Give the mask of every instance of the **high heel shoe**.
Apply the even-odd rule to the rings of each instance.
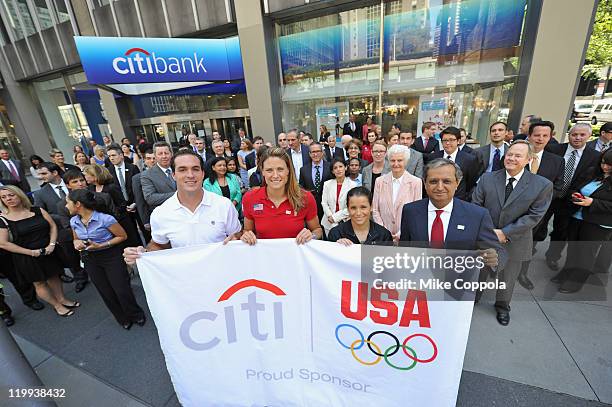
[[[72,309],[80,307],[81,304],[77,301],[75,300],[72,305],[66,304],[61,304],[65,307],[69,309]]]
[[[74,314],[74,310],[71,310],[71,309],[65,313],[59,313],[56,309],[56,314],[61,317],[68,317],[73,315]]]

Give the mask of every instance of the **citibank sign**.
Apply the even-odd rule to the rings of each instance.
[[[242,79],[243,75],[238,37],[226,39],[187,39],[141,38],[89,37],[74,37],[89,84],[110,84],[170,82],[224,81]]]

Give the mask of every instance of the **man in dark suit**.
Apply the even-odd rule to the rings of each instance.
[[[563,186],[563,182],[564,162],[562,158],[545,150],[552,136],[554,127],[553,123],[548,121],[533,122],[528,131],[529,134],[528,141],[532,148],[534,155],[526,169],[532,173],[539,175],[547,179],[553,183],[553,202],[559,195]],[[545,240],[547,235],[548,223],[552,214],[551,205],[546,214],[540,222],[533,230],[534,253],[537,242]],[[533,289],[534,285],[528,277],[529,266],[532,261],[524,261],[519,274],[517,280],[523,287],[529,290]]]
[[[299,178],[300,170],[304,165],[309,164],[311,160],[309,153],[309,149],[301,144],[301,139],[299,138],[297,129],[291,129],[287,134],[287,139],[289,146],[287,152],[293,164],[295,174]]]
[[[597,139],[587,142],[587,146],[595,150],[600,152],[605,150],[608,148],[612,147],[612,122],[606,122],[600,129],[600,135]]]
[[[440,150],[438,140],[434,136],[436,129],[435,123],[431,122],[424,122],[422,126],[422,135],[416,139],[412,147],[414,149],[418,151],[424,155],[424,156],[433,152]]]
[[[240,145],[243,140],[247,139],[253,142],[253,136],[248,134],[248,137],[244,128],[239,128],[238,131],[238,135],[231,138],[231,147],[233,151],[237,151],[240,150]]]
[[[461,128],[460,127],[461,138],[459,141],[458,149],[465,152],[469,153],[473,153],[474,151],[471,147],[466,144],[467,138],[467,133],[465,129]]]
[[[528,137],[529,128],[531,124],[537,122],[542,121],[541,117],[534,115],[526,115],[522,120],[519,126],[519,132],[514,136],[513,140],[524,140]]]
[[[344,161],[344,156],[343,147],[336,147],[336,136],[330,135],[327,139],[327,144],[324,148],[324,158],[326,161],[331,163],[335,159]]]
[[[165,142],[156,142],[153,147],[156,163],[151,169],[146,171],[140,178],[142,185],[143,195],[152,212],[158,206],[163,203],[175,193],[176,189],[176,184],[172,176],[172,172],[171,168],[172,152],[170,145]]]
[[[507,124],[501,121],[497,121],[492,124],[489,129],[489,134],[491,143],[474,150],[474,153],[479,161],[479,169],[478,176],[480,177],[483,173],[496,171],[502,168],[503,157],[508,146],[505,142],[508,131]]]
[[[20,162],[16,160],[11,159],[9,152],[5,149],[0,149],[0,182],[5,185],[16,185],[26,193],[30,192],[30,186]]]
[[[551,242],[546,254],[546,260],[548,267],[555,271],[559,269],[558,261],[566,244],[569,223],[571,215],[570,190],[576,191],[576,185],[581,183],[584,177],[588,175],[592,168],[599,165],[600,153],[586,146],[592,131],[590,125],[586,123],[578,123],[571,128],[569,134],[569,142],[555,145],[548,145],[547,150],[559,159],[564,162],[564,171],[560,174],[561,186],[560,190],[551,204],[550,216],[554,215],[553,224],[553,229],[550,235]]]
[[[468,202],[471,198],[471,194],[478,178],[478,170],[479,166],[477,157],[464,151],[459,151],[458,146],[458,141],[460,137],[460,129],[450,126],[441,131],[441,136],[443,151],[437,151],[425,156],[426,162],[439,158],[446,158],[456,163],[461,169],[463,176],[454,196]]]
[[[343,127],[343,131],[342,134],[345,135],[349,135],[353,137],[354,138],[361,140],[362,138],[362,131],[361,127],[356,121],[356,117],[354,114],[350,114],[349,118],[349,122],[345,123]]]
[[[472,202],[489,210],[495,228],[494,230],[503,246],[499,263],[500,276],[498,281],[504,284],[497,290],[495,307],[497,311],[497,320],[502,325],[508,325],[510,321],[510,302],[515,284],[523,261],[532,260],[533,229],[545,215],[553,196],[553,185],[549,180],[525,170],[533,154],[531,146],[523,140],[517,140],[507,150],[504,159],[504,169],[484,174],[480,179],[473,193]],[[487,277],[485,272],[481,276],[481,281],[485,281]]]
[[[321,220],[323,215],[322,200],[323,183],[332,178],[330,163],[323,160],[323,146],[317,142],[313,142],[310,146],[310,151],[311,163],[304,165],[301,169],[299,176],[299,183],[302,188],[311,192],[316,200],[319,220]]]

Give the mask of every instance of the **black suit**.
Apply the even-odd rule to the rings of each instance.
[[[466,144],[464,144],[463,147],[460,147],[460,151],[468,153],[472,153],[475,151],[471,147]]]
[[[331,150],[330,146],[325,146],[324,149],[324,157],[326,161],[331,163],[334,159],[338,159],[339,160],[344,161],[344,152],[342,147],[335,146],[335,150],[333,156]]]
[[[599,164],[599,159],[600,153],[590,147],[585,147],[583,151],[570,181],[569,186],[564,193],[560,192],[555,197],[549,210],[551,214],[548,218],[554,214],[553,225],[553,229],[550,235],[551,239],[551,243],[546,254],[547,259],[557,261],[561,257],[561,253],[565,247],[568,234],[569,223],[571,216],[570,212],[572,206],[570,202],[570,190],[576,191],[578,186],[584,182],[586,176],[591,173],[592,169]],[[547,151],[559,157],[565,163],[564,157],[567,151],[569,144],[564,142],[563,144],[551,145],[546,146]],[[563,188],[563,173],[561,176],[561,188]]]
[[[313,164],[311,163],[305,165],[300,169],[299,182],[300,186],[306,190],[311,192],[316,200],[319,220],[323,217],[322,199],[323,183],[332,178],[330,163],[321,160],[321,181],[319,185],[319,189],[316,189],[312,174],[313,168]]]
[[[417,137],[415,141],[411,147],[417,151],[421,152],[424,156],[433,152],[439,151],[439,143],[436,138],[432,136],[428,140],[426,148],[424,148],[423,137]]]
[[[458,151],[456,157],[456,163],[460,168],[463,174],[463,177],[455,193],[455,197],[465,201],[470,201],[473,188],[475,187],[479,174],[479,162],[476,156],[467,152]],[[446,152],[442,150],[425,156],[425,164],[437,158],[443,158],[447,156]]]
[[[128,205],[135,202],[134,197],[132,185],[132,179],[136,174],[141,173],[137,166],[126,162],[124,162],[124,166],[123,177],[125,181],[125,187],[128,197],[127,201]],[[113,176],[115,185],[120,186],[119,178],[118,177],[116,167],[113,165],[109,165],[108,169],[112,176]]]
[[[350,126],[350,122],[344,123],[342,135],[350,135],[354,138],[356,138],[360,140],[362,139],[362,134],[361,127],[363,127],[356,122],[353,123],[355,127],[355,130],[352,130]]]
[[[247,170],[254,168],[256,165],[256,152],[254,151],[246,156],[245,157],[245,164],[247,168]]]
[[[9,160],[15,168],[19,179],[18,181],[12,173],[10,168],[0,159],[0,182],[5,185],[14,185],[19,187],[23,192],[27,193],[31,191],[29,184],[24,171],[20,162],[16,160]]]

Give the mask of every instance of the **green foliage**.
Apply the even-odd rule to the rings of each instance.
[[[586,62],[584,67],[582,76],[586,78],[593,78],[593,75],[598,68],[604,67],[612,64],[612,0],[600,0],[593,25],[593,30],[587,50],[586,55]]]

